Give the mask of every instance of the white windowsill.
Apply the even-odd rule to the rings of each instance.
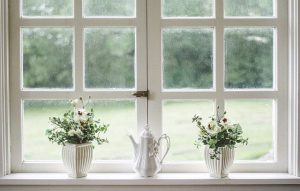
[[[296,184],[300,185],[300,177],[296,177],[285,173],[230,173],[229,178],[219,179],[212,178],[206,173],[162,173],[152,178],[142,178],[133,173],[89,173],[87,177],[76,179],[70,178],[64,173],[14,173],[16,174],[11,174],[4,177],[0,178],[0,185],[120,185],[190,185],[256,185],[281,184],[279,185]]]

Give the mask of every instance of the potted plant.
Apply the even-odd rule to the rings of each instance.
[[[248,143],[248,139],[242,137],[243,132],[242,127],[238,124],[231,124],[225,115],[226,113],[225,111],[221,117],[219,114],[219,106],[217,109],[217,116],[211,116],[208,125],[203,125],[202,118],[197,115],[194,116],[192,120],[196,125],[199,131],[197,140],[195,144],[198,149],[201,145],[205,145],[204,156],[205,162],[209,172],[212,177],[220,178],[227,177],[234,160],[234,153],[235,149],[238,144],[242,144],[244,145]]]
[[[100,145],[104,143],[108,143],[107,139],[102,137],[103,134],[105,134],[109,126],[109,125],[100,123],[100,120],[95,120],[94,111],[91,107],[90,111],[86,109],[90,102],[90,97],[86,104],[81,97],[78,99],[72,100],[71,103],[73,107],[73,110],[70,110],[64,113],[63,117],[50,117],[50,121],[52,125],[52,127],[46,130],[46,134],[51,142],[56,143],[63,146],[62,151],[62,157],[63,163],[67,170],[70,177],[78,178],[81,177],[85,177],[91,165],[93,156],[93,147],[92,142],[95,141]]]

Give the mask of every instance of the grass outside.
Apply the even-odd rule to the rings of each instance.
[[[254,160],[270,154],[262,160],[272,159],[273,137],[272,118],[273,104],[272,100],[227,100],[225,104],[228,115],[232,122],[237,122],[241,124],[244,129],[245,137],[249,137],[249,145],[238,148],[236,158],[244,160]],[[163,101],[163,131],[171,137],[171,150],[167,157],[167,161],[191,161],[202,160],[202,151],[197,149],[194,145],[197,135],[197,128],[191,122],[192,117],[197,113],[205,119],[213,114],[214,103],[210,100],[192,101]],[[109,123],[110,127],[107,136],[110,142],[99,146],[95,145],[94,159],[99,160],[131,160],[133,153],[133,148],[127,136],[128,130],[134,131],[137,129],[135,103],[132,101],[98,101],[93,104],[96,116],[100,118],[105,123]],[[24,156],[25,160],[61,160],[61,146],[50,143],[45,135],[45,131],[50,125],[48,118],[51,116],[61,116],[69,107],[64,102],[26,101],[25,105],[23,130],[24,144]]]

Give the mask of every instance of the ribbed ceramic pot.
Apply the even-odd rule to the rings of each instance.
[[[90,168],[92,162],[93,154],[93,148],[92,143],[76,144],[69,144],[67,143],[62,149],[62,157],[63,163],[65,167],[67,170],[69,176],[74,178],[78,178],[87,176],[87,173]]]
[[[210,156],[210,152],[211,154],[213,150],[206,146],[204,150],[204,157],[206,165],[208,169],[209,173],[211,177],[219,178],[223,178],[228,176],[230,169],[234,161],[234,158],[235,152],[234,148],[224,147],[222,147],[218,149],[220,154],[218,154],[218,158],[220,159],[211,159]]]

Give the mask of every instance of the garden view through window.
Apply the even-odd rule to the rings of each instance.
[[[20,2],[20,18],[27,18],[24,25],[17,26],[20,31],[20,73],[21,79],[19,83],[20,90],[18,98],[21,105],[20,125],[22,130],[22,138],[23,160],[31,161],[61,160],[61,148],[49,142],[44,131],[50,126],[49,117],[60,117],[67,109],[72,109],[68,101],[76,96],[92,96],[92,104],[96,115],[104,123],[109,123],[108,138],[109,144],[95,146],[94,159],[106,161],[132,160],[133,148],[127,136],[128,131],[138,132],[140,100],[147,103],[147,99],[131,96],[132,92],[140,90],[140,80],[147,84],[153,76],[139,75],[141,64],[141,57],[145,57],[147,68],[152,67],[145,55],[153,51],[146,43],[145,50],[139,49],[151,31],[141,30],[139,4],[140,0],[82,0],[80,4],[75,0],[14,0]],[[277,90],[278,78],[276,74],[277,64],[277,26],[255,24],[256,19],[272,18],[276,20],[277,0],[222,0],[223,17],[218,17],[218,22],[233,18],[238,21],[232,25],[215,25],[217,0],[160,0],[161,10],[161,33],[158,39],[161,54],[160,71],[156,75],[161,77],[161,83],[156,85],[161,92],[154,92],[150,89],[150,94],[159,95],[161,118],[159,129],[171,137],[171,149],[165,160],[171,163],[203,160],[202,147],[199,151],[194,144],[197,137],[197,129],[191,118],[196,114],[201,115],[206,123],[215,112],[218,104],[227,112],[231,122],[240,123],[245,132],[245,137],[249,138],[249,145],[237,148],[236,155],[237,160],[258,161],[276,161],[277,106],[279,99],[271,93]],[[75,7],[80,5],[82,13],[77,14]],[[46,21],[42,24],[36,22],[36,18]],[[252,25],[248,24],[246,19],[252,18]],[[146,106],[145,111],[146,115],[151,115]],[[183,24],[185,19],[192,24]],[[200,20],[198,25],[193,19]],[[237,96],[230,98],[231,93]],[[255,93],[247,95],[247,91]],[[221,69],[222,77],[218,76]],[[65,26],[61,19],[65,19]],[[239,19],[241,24],[237,24]],[[260,95],[260,91],[265,93]]]

